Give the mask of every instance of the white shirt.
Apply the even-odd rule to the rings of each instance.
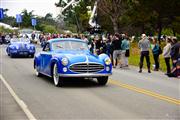
[[[172,57],[170,55],[171,48],[171,44],[169,42],[163,49],[163,54],[164,58]]]

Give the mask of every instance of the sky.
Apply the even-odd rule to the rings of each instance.
[[[40,16],[44,16],[48,13],[52,13],[55,18],[58,14],[60,10],[59,11],[59,7],[58,9],[54,4],[58,2],[60,0],[0,0],[0,8],[7,9],[5,8],[9,9],[7,13],[8,16],[16,16],[16,14],[20,14],[21,13],[23,9],[27,9],[28,12],[32,11],[33,10],[34,10],[33,14]]]

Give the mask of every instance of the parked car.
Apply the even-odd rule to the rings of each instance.
[[[21,56],[25,56],[30,57],[28,56],[34,57],[35,51],[35,46],[32,44],[31,44],[29,39],[23,38],[15,38],[11,39],[11,40],[6,49],[6,51],[8,55],[8,56],[13,57]]]
[[[101,85],[105,85],[108,81],[108,76],[112,74],[112,64],[110,59],[107,54],[102,54],[98,56],[92,54],[89,49],[88,46],[87,42],[79,39],[69,38],[59,38],[55,39],[52,39],[47,42],[46,43],[43,48],[42,52],[39,53],[35,55],[34,62],[34,68],[37,76],[44,75],[48,76],[52,78],[55,86],[62,86],[63,84],[63,78],[68,77],[92,78],[97,78],[98,83]]]

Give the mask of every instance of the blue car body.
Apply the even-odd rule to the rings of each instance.
[[[98,56],[92,54],[89,49],[81,49],[79,48],[71,50],[72,49],[64,50],[66,49],[60,50],[53,50],[52,45],[53,44],[57,42],[61,43],[62,42],[66,43],[67,42],[71,42],[76,44],[76,42],[79,44],[86,45],[88,46],[86,42],[82,40],[78,39],[70,38],[56,38],[58,39],[53,39],[48,41],[46,44],[48,44],[50,50],[46,51],[45,50],[35,55],[34,62],[34,68],[40,73],[48,76],[53,77],[53,68],[54,64],[58,64],[57,65],[58,70],[57,70],[59,77],[93,77],[93,78],[105,76],[105,77],[111,75],[112,73],[112,66],[111,61],[109,64],[108,62],[109,58],[108,55],[104,54],[102,54]],[[63,61],[65,58],[67,63],[65,66],[62,61]],[[105,63],[105,61],[106,59],[108,64]]]
[[[6,49],[7,54],[12,57],[23,56],[27,56],[31,55],[29,56],[34,57],[35,51],[35,46],[29,42],[31,41],[25,38],[14,38],[13,40],[12,38]]]

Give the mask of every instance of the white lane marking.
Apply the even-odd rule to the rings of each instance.
[[[30,111],[27,106],[17,95],[12,88],[3,77],[0,73],[0,79],[4,84],[9,91],[10,93],[21,108],[24,112],[28,118],[30,120],[37,120]]]

